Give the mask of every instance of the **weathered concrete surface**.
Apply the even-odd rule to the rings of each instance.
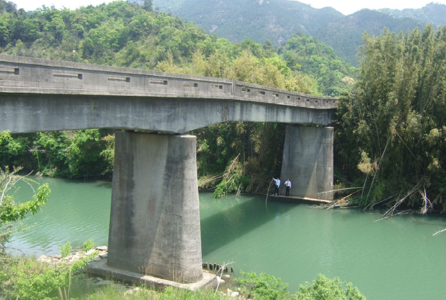
[[[163,135],[122,132],[115,132],[115,156],[112,191],[112,200],[110,221],[108,263],[110,267],[152,276],[181,283],[192,283],[200,281],[203,277],[199,207],[196,165],[196,137],[186,135]]]
[[[233,80],[174,74],[135,69],[117,68],[68,62],[52,61],[26,57],[0,55],[0,131],[9,130],[13,133],[96,128],[110,128],[135,129],[162,132],[184,133],[192,130],[227,121],[272,122],[329,125],[334,118],[337,105],[336,99],[302,94]]]
[[[229,121],[275,122],[288,123],[319,124],[329,124],[333,117],[331,111],[315,110],[304,108],[290,107],[259,103],[222,100],[215,100],[209,101],[201,99],[153,98],[130,97],[51,95],[0,95],[0,131],[8,130],[12,133],[20,133],[40,131],[71,130],[94,128],[112,128],[182,133],[214,124]]]
[[[106,264],[106,260],[101,260],[99,261],[90,262],[87,268],[87,274],[90,276],[98,276],[106,279],[122,281],[131,283],[137,286],[143,285],[152,288],[161,289],[170,286],[178,288],[192,290],[192,291],[203,288],[215,288],[217,284],[217,280],[216,275],[205,271],[203,273],[203,278],[197,282],[191,283],[180,283],[155,277],[148,275],[141,275],[141,274],[111,267]]]
[[[281,195],[285,195],[285,187],[284,182],[289,178],[292,183],[292,187],[289,195],[303,198],[308,198],[328,200],[332,200],[334,195],[333,192],[327,192],[333,190],[333,137],[334,129],[331,127],[306,127],[291,125],[286,126],[286,133],[282,164],[281,177],[282,181],[280,191]]]

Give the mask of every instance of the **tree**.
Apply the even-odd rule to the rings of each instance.
[[[362,204],[369,207],[386,198],[392,199],[386,203],[390,208],[385,215],[391,215],[403,202],[407,205],[419,207],[424,214],[436,204],[441,208],[442,199],[446,190],[446,141],[446,121],[444,117],[446,113],[446,27],[441,27],[436,33],[430,25],[421,34],[417,29],[406,35],[391,33],[387,30],[377,37],[365,35],[364,44],[361,50],[360,77],[353,91],[349,96],[340,98],[338,114],[340,119],[338,135],[339,146],[344,149],[342,158],[345,163],[353,157],[359,158],[357,167],[364,173],[362,180],[364,188],[363,196],[358,201]],[[349,169],[346,173],[355,174],[355,170]],[[372,179],[366,181],[367,176]]]
[[[24,176],[16,175],[20,168],[14,169],[11,173],[8,168],[0,168],[0,250],[4,251],[5,247],[5,243],[10,234],[14,231],[14,224],[19,221],[25,218],[26,214],[34,214],[45,204],[50,194],[50,190],[48,184],[40,186],[35,192],[32,200],[22,203],[16,203],[10,193],[17,186],[15,186],[18,181],[24,181],[28,183],[36,183]]]
[[[149,11],[149,12],[153,11],[153,1],[151,0],[144,0],[143,8],[147,11]]]

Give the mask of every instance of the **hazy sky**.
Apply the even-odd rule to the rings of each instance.
[[[299,2],[305,3],[310,5],[315,8],[320,8],[330,6],[334,8],[342,13],[346,15],[353,13],[360,10],[364,8],[375,9],[386,8],[397,9],[401,10],[405,8],[420,8],[431,2],[437,3],[446,4],[446,0],[437,0],[439,1],[431,0],[391,0],[393,1],[385,0],[358,0],[354,1],[346,0],[339,0],[335,1],[331,0],[299,0]]]
[[[446,0],[395,0],[391,1],[387,0],[364,0],[360,1],[358,0],[354,1],[350,0],[339,0],[335,1],[331,0],[299,0],[300,2],[308,4],[315,8],[320,8],[330,6],[344,14],[350,14],[364,8],[374,9],[385,8],[399,9],[410,8],[420,8],[431,2],[446,4]],[[49,7],[53,5],[57,8],[65,7],[70,9],[74,9],[81,6],[96,5],[113,1],[114,0],[8,0],[18,5],[17,8],[23,8],[27,11],[42,7],[42,5]]]

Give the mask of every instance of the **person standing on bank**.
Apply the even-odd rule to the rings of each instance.
[[[289,177],[286,182],[285,180],[286,192],[286,196],[289,196],[289,191],[291,187],[291,183],[289,179]]]
[[[273,179],[275,182],[275,191],[274,196],[277,196],[275,195],[279,196],[279,190],[280,184],[281,182],[279,178],[275,179],[274,177]]]

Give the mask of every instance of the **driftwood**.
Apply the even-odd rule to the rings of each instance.
[[[349,203],[348,200],[350,198],[355,194],[359,192],[361,188],[360,187],[355,189],[359,189],[358,190],[338,200],[336,200],[325,209],[329,210],[328,209],[340,208],[351,207],[356,206],[356,205]],[[344,190],[346,189],[342,189],[340,190]]]
[[[222,276],[225,269],[227,270],[228,269],[228,265],[233,264],[233,262],[228,262],[230,263],[223,263],[216,272],[217,277],[218,276],[218,272],[220,272],[220,278],[224,277]],[[217,292],[220,284],[220,280],[217,280],[217,285],[215,291],[216,292]]]
[[[384,218],[388,217],[393,215],[394,211],[411,195],[416,191],[417,191],[421,183],[420,181],[418,184],[413,187],[411,191],[407,193],[407,195],[402,198],[392,206],[389,210],[384,213]]]
[[[389,215],[390,216],[385,216],[379,219],[374,221],[374,223],[377,222],[390,218],[396,216],[402,215],[406,215],[412,213],[413,211],[412,209],[408,209],[408,210],[401,211],[395,214]]]
[[[446,227],[445,229],[438,231],[431,236],[434,236],[441,233],[446,231]]]
[[[373,204],[371,207],[372,211],[373,209],[376,205],[379,205],[391,199],[397,195],[398,194],[395,194],[383,200]],[[364,212],[368,207],[371,204],[367,205],[365,209],[364,208]]]

